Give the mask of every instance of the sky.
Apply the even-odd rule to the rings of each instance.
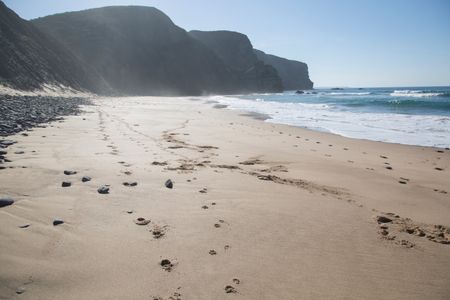
[[[311,78],[317,87],[327,87],[342,86],[348,87],[397,86],[435,86],[450,85],[450,0],[194,0],[2,0],[25,20],[61,12],[113,5],[142,5],[155,7],[163,11],[179,26],[187,30],[230,30],[245,33],[250,39],[254,47],[268,53],[291,59],[302,61],[308,64]]]

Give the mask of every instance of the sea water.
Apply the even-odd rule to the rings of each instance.
[[[450,87],[416,87],[412,88],[355,88],[333,89],[317,89],[298,94],[294,90],[276,94],[260,94],[225,96],[213,96],[213,100],[225,105],[230,109],[249,111],[265,114],[270,117],[267,122],[279,123],[332,133],[348,137],[403,144],[442,147],[450,147]]]

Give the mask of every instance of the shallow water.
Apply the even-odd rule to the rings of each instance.
[[[214,96],[213,99],[221,104],[228,105],[228,108],[255,112],[265,114],[271,117],[268,122],[292,125],[341,135],[349,137],[396,143],[427,146],[450,147],[450,87],[418,87],[414,88],[370,88],[358,89],[354,88],[338,89],[316,89],[312,91],[306,91],[302,94],[297,94],[293,91],[276,94],[260,94],[225,96]]]

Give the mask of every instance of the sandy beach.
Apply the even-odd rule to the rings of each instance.
[[[0,208],[0,299],[332,299],[450,299],[450,150],[359,140],[261,121],[261,117],[221,108],[206,98],[130,97],[94,99],[95,105],[83,107],[84,113],[20,134],[7,138],[18,142],[7,148],[9,162],[0,171],[0,197],[14,198],[15,204]],[[110,188],[107,194],[97,192],[103,186]],[[62,182],[69,182],[70,186],[62,188]],[[65,222],[54,226],[55,219]]]

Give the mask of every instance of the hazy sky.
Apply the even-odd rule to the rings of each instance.
[[[308,0],[240,0],[4,0],[5,3],[22,17],[28,19],[55,13],[111,5],[143,5],[157,7],[171,17],[176,24],[186,29],[213,30],[223,29],[237,31],[247,34],[255,47],[269,53],[306,62],[309,66],[310,75],[316,86],[397,86],[450,85],[450,0]]]

